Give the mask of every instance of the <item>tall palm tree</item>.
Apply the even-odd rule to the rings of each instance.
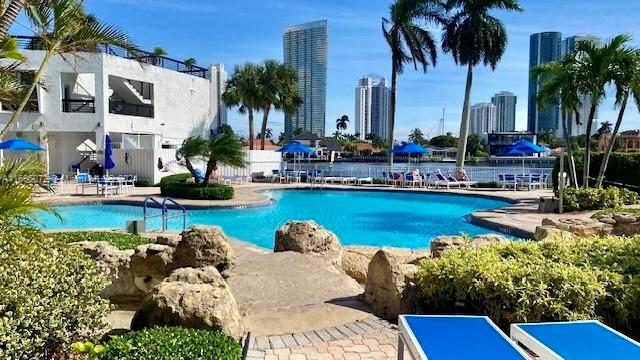
[[[408,137],[408,139],[412,142],[417,144],[421,144],[425,142],[425,139],[423,133],[419,128],[414,128],[411,132]]]
[[[242,142],[236,138],[235,134],[227,133],[220,133],[206,141],[202,154],[206,160],[206,165],[205,174],[203,182],[203,186],[207,186],[209,182],[211,174],[218,169],[218,163],[220,163],[238,168],[245,166],[244,153],[242,149]]]
[[[347,115],[345,114],[336,120],[336,130],[340,131],[344,131],[347,129],[348,125],[347,125],[350,120],[349,119]]]
[[[259,109],[261,105],[259,97],[260,93],[259,88],[260,74],[261,70],[259,66],[251,63],[247,63],[242,66],[235,66],[231,79],[227,81],[226,89],[221,98],[228,107],[235,106],[239,106],[239,113],[244,114],[248,114],[249,128],[249,136],[248,138],[250,151],[254,149],[254,141],[255,137],[254,128],[254,111]]]
[[[26,0],[12,0],[5,8],[0,3],[0,9],[3,8],[0,12],[0,40],[4,39],[7,36],[9,29],[15,20],[20,11],[24,8],[27,2]]]
[[[612,123],[608,121],[605,121],[600,124],[600,128],[597,130],[597,134],[600,135],[608,133],[611,133],[613,128],[613,124]]]
[[[438,19],[440,13],[437,7],[438,1],[412,0],[396,0],[390,7],[389,18],[382,18],[382,29],[384,37],[391,51],[391,84],[389,105],[390,109],[388,136],[389,145],[394,143],[394,133],[396,108],[397,76],[403,73],[406,64],[413,63],[415,70],[421,69],[425,74],[429,65],[435,66],[437,61],[437,52],[435,40],[429,31],[421,27],[420,21],[424,20],[433,21]],[[390,172],[393,166],[393,154],[389,150],[388,157],[388,166]]]
[[[260,135],[261,143],[261,150],[264,150],[268,123],[268,118],[272,107],[276,110],[282,110],[286,113],[293,113],[303,103],[298,91],[296,71],[288,65],[280,63],[276,60],[266,60],[260,68],[259,95],[263,117]]]
[[[580,121],[580,115],[579,111],[581,104],[577,84],[577,71],[575,55],[567,55],[559,61],[549,62],[538,66],[532,70],[531,77],[537,81],[542,79],[542,84],[538,93],[538,106],[543,110],[550,105],[560,105],[561,111],[563,132],[568,154],[570,183],[577,188],[578,186],[573,149],[567,122],[569,112],[575,114],[576,121]]]
[[[444,0],[445,8],[450,15],[445,22],[442,38],[442,49],[446,52],[451,53],[456,64],[467,66],[467,76],[461,124],[460,128],[456,164],[458,171],[464,168],[467,141],[469,132],[470,114],[470,102],[473,74],[473,68],[482,62],[485,66],[489,65],[493,71],[505,52],[508,38],[505,27],[499,19],[490,15],[491,10],[523,11],[517,0]]]
[[[599,105],[606,95],[605,90],[607,85],[616,79],[617,75],[616,61],[621,51],[624,50],[631,38],[627,35],[618,35],[602,46],[592,41],[583,41],[578,43],[576,48],[577,70],[578,75],[577,83],[579,91],[590,96],[591,104],[588,117],[586,121],[586,131],[583,182],[585,188],[589,188],[589,171],[591,159],[591,146],[593,121]]]
[[[153,54],[154,56],[159,57],[166,56],[168,53],[162,48],[163,47],[157,46],[153,49]]]
[[[184,60],[184,63],[188,70],[192,70],[195,65],[197,64],[197,60],[195,58],[191,57]]]
[[[55,55],[64,55],[81,51],[97,51],[99,44],[113,45],[121,47],[132,52],[138,52],[137,48],[126,35],[126,34],[113,26],[105,25],[94,19],[89,21],[80,0],[50,0],[41,2],[34,8],[33,21],[36,32],[40,38],[45,54],[43,60],[34,75],[31,84],[23,96],[16,110],[0,133],[0,141],[16,123],[18,117],[28,103],[34,91],[39,84],[42,76],[51,59]]]
[[[615,126],[611,134],[611,136],[604,153],[597,179],[596,187],[602,187],[609,159],[614,147],[629,99],[632,96],[640,112],[640,50],[636,49],[626,48],[620,51],[615,61],[617,70],[614,82],[616,89],[616,103],[619,107],[619,111]],[[609,122],[609,130],[611,125]]]
[[[16,78],[15,73],[16,68],[19,63],[25,60],[25,58],[18,50],[16,38],[6,37],[0,41],[0,59],[14,60],[15,62],[12,64],[4,66],[0,66],[0,102],[5,103],[16,103],[20,100],[23,93],[27,90],[23,84]]]

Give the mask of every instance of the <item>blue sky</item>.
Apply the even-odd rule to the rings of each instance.
[[[173,57],[179,59],[195,57],[201,65],[222,62],[230,73],[234,65],[249,61],[258,62],[268,58],[282,60],[282,33],[285,26],[327,18],[329,26],[329,55],[327,101],[327,132],[334,132],[335,119],[344,114],[354,116],[354,90],[358,77],[374,72],[389,78],[390,68],[389,51],[381,35],[380,20],[387,15],[391,0],[115,0],[86,0],[88,10],[106,22],[117,25],[126,31],[145,49],[160,45]],[[517,129],[525,129],[526,122],[529,34],[542,31],[560,31],[565,36],[588,33],[607,38],[620,33],[632,34],[635,45],[640,45],[640,1],[636,0],[520,0],[525,12],[520,14],[496,13],[505,23],[509,36],[509,47],[495,72],[482,68],[475,72],[472,103],[489,101],[492,94],[503,90],[512,91],[518,96]],[[397,120],[398,135],[403,138],[413,127],[420,127],[429,137],[437,135],[442,108],[446,108],[445,130],[458,133],[464,91],[465,69],[454,64],[449,55],[440,53],[438,64],[426,74],[408,68],[399,80]],[[640,118],[636,106],[630,106],[623,124],[624,129],[640,129]],[[237,114],[236,109],[229,109],[229,123],[244,134],[247,127],[245,117]],[[612,101],[606,101],[601,107],[599,120],[615,121],[616,112]],[[277,136],[283,125],[283,115],[271,116],[271,126]],[[439,31],[434,30],[434,35],[439,36]]]

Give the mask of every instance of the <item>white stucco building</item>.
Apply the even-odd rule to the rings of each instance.
[[[180,61],[144,53],[138,60],[130,59],[122,48],[105,48],[99,53],[79,53],[75,55],[56,56],[51,59],[43,78],[44,87],[38,88],[28,109],[21,114],[9,137],[20,136],[38,144],[46,149],[45,159],[50,173],[73,174],[77,169],[86,170],[102,160],[106,133],[112,138],[116,165],[115,173],[135,174],[156,182],[162,177],[162,168],[175,160],[175,150],[185,138],[195,135],[207,136],[211,130],[226,122],[226,109],[220,99],[227,78],[223,65],[213,65],[208,68],[187,65]],[[38,68],[44,56],[44,51],[29,50],[30,38],[19,38],[27,61],[19,65],[19,70],[27,76]],[[11,104],[2,104],[0,111],[0,126],[4,126],[11,117]],[[96,151],[92,153],[83,143],[95,144]]]
[[[471,106],[470,123],[470,133],[473,134],[482,135],[496,131],[497,107],[492,103],[479,103]]]
[[[375,75],[369,75],[360,79],[355,90],[355,133],[360,139],[364,140],[367,134],[374,134],[382,138],[388,138],[388,133],[389,119],[390,115],[389,111],[390,91],[386,85],[383,77]]]

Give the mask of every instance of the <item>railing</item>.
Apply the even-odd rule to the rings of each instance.
[[[95,99],[62,99],[62,111],[68,113],[95,113]]]
[[[131,52],[121,47],[101,44],[94,48],[87,48],[83,51],[92,52],[99,52],[137,61],[171,70],[180,72],[203,78],[208,78],[208,69],[194,65],[187,65],[185,62],[163,56],[158,56],[152,53],[140,50],[135,52]],[[46,48],[41,38],[30,36],[13,36],[17,40],[19,49],[32,50],[45,50]]]
[[[144,198],[143,209],[143,218],[146,224],[147,220],[152,218],[161,217],[161,231],[166,231],[168,228],[168,220],[174,218],[179,217],[183,217],[182,226],[183,230],[186,229],[186,208],[177,202],[173,199],[169,197],[165,197],[161,203],[152,196],[148,196]],[[152,203],[156,205],[160,208],[161,212],[160,214],[152,215],[148,214],[148,203]],[[173,215],[169,215],[169,211],[167,203],[171,203],[182,212],[179,214]]]
[[[118,114],[123,115],[145,117],[154,118],[154,109],[153,105],[139,104],[133,104],[122,101],[116,100],[109,100],[109,112],[113,114]]]

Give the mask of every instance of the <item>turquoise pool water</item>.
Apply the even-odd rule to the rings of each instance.
[[[474,211],[505,206],[505,202],[476,197],[441,194],[426,194],[366,191],[296,190],[267,192],[276,202],[269,206],[243,209],[188,210],[187,225],[196,224],[220,225],[228,235],[272,250],[276,228],[290,220],[313,220],[337,234],[344,245],[388,246],[410,248],[427,248],[434,237],[441,235],[457,235],[464,233],[475,235],[492,232],[469,223],[463,218]],[[124,228],[126,220],[142,219],[142,208],[137,206],[113,205],[78,205],[57,208],[66,221],[62,223],[50,215],[43,215],[46,230],[61,229]],[[169,227],[176,230],[181,230],[181,219],[171,219]],[[161,221],[157,218],[147,224],[147,229],[158,229]],[[151,213],[159,213],[159,209],[152,209]]]

